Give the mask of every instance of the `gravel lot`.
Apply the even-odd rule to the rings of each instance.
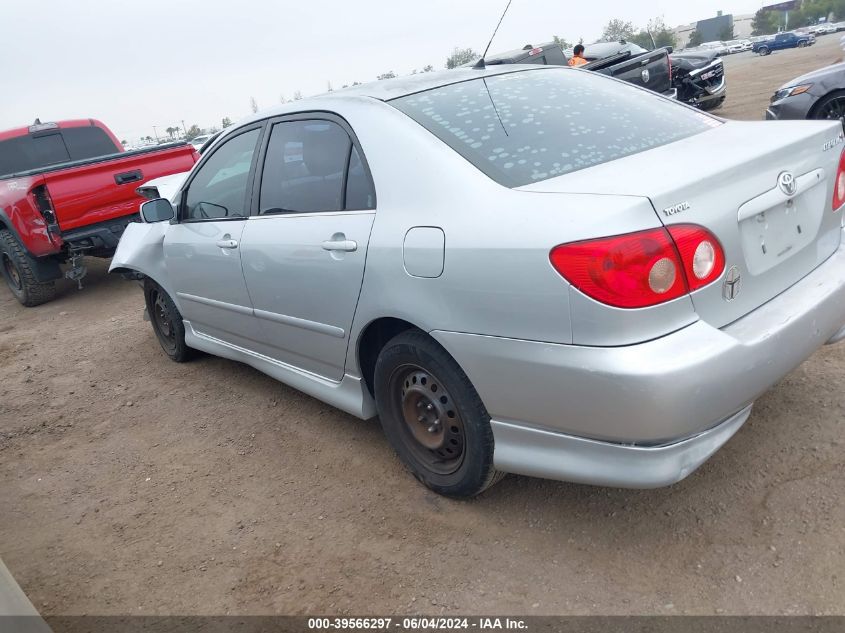
[[[247,367],[207,356],[185,366],[168,362],[143,318],[139,286],[107,275],[104,263],[94,263],[83,293],[67,283],[58,300],[33,310],[20,307],[4,287],[0,291],[0,555],[43,614],[405,613],[620,614],[845,614],[845,390],[845,347],[824,348],[759,401],[749,422],[708,464],[680,485],[655,491],[608,490],[511,476],[475,502],[454,502],[430,494],[402,470],[375,422],[361,422],[288,388]],[[787,51],[763,59],[745,55],[727,59],[730,94],[721,116],[760,120],[770,94],[787,79],[838,59],[837,36],[828,36],[812,49]]]

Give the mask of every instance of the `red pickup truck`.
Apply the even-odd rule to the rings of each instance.
[[[63,276],[60,265],[70,263],[64,276],[78,281],[85,275],[83,256],[111,257],[128,222],[137,220],[139,206],[144,200],[135,190],[148,180],[190,170],[199,157],[197,151],[188,143],[172,143],[126,152],[113,133],[97,120],[85,119],[42,124],[39,120],[32,126],[0,132],[0,272],[14,295],[25,306],[35,306],[52,299],[55,293],[55,281]]]

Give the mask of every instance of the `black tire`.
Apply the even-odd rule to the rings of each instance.
[[[389,341],[379,355],[375,367],[374,392],[382,427],[391,445],[410,472],[422,483],[439,494],[457,498],[469,498],[479,494],[500,480],[505,475],[493,467],[494,440],[489,415],[469,379],[450,355],[433,339],[419,330],[407,330]]]
[[[713,111],[719,108],[724,104],[725,98],[707,101],[700,103],[700,109],[706,111]]]
[[[758,52],[762,56],[766,56],[770,54],[771,52],[769,48],[765,47],[761,47]]]
[[[802,41],[798,43],[798,48],[803,48],[807,46],[807,43],[803,41]]]
[[[34,270],[34,263],[32,259],[11,231],[7,230],[0,230],[0,270],[9,288],[18,301],[26,307],[33,307],[50,301],[56,296],[55,281],[39,282]]]
[[[807,118],[822,120],[841,120],[845,126],[845,90],[837,90],[827,95],[818,101],[809,114]]]
[[[152,280],[144,279],[144,292],[147,310],[152,326],[161,347],[171,360],[179,363],[188,361],[196,355],[196,351],[188,346],[185,341],[185,329],[181,315],[170,297],[164,289]]]

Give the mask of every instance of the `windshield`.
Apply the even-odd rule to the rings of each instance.
[[[389,102],[427,129],[491,178],[505,186],[518,187],[607,162],[679,140],[721,125],[720,120],[687,108],[661,96],[593,73],[562,68],[549,68],[508,73],[445,86],[395,99]]]

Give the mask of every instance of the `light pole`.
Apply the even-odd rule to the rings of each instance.
[[[159,137],[158,138],[156,127],[158,127],[154,125],[153,127],[152,125],[154,132],[154,134],[156,138],[157,143],[160,142]]]
[[[184,120],[181,120],[182,126],[183,135],[187,140],[187,128],[186,128]]]

